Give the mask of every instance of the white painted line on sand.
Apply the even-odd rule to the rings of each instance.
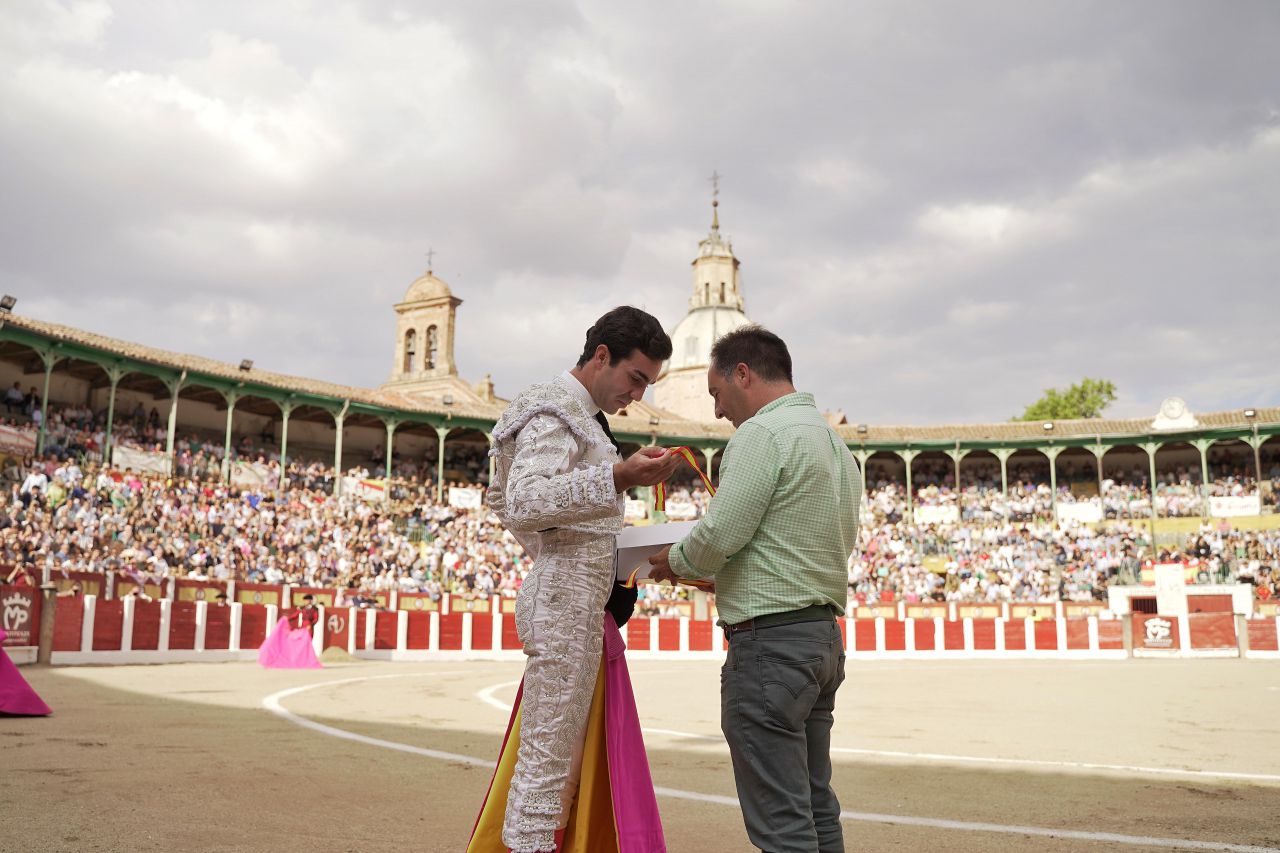
[[[881,758],[888,758],[947,763],[1037,767],[1084,770],[1097,770],[1131,774],[1165,776],[1177,778],[1272,782],[1280,784],[1280,775],[1272,774],[1157,767],[1081,762],[1028,759],[883,750],[832,746],[831,753]],[[642,728],[643,733],[716,744],[727,750],[723,737],[659,728]],[[520,683],[516,681],[497,684],[475,693],[484,703],[510,713],[511,706],[495,698],[493,694],[497,691]]]
[[[841,819],[846,821],[1053,838],[1175,849],[1225,851],[1233,853],[1280,853],[1280,848],[1233,844],[1220,842],[1162,838],[1050,828],[948,820],[922,817],[841,811]],[[292,723],[316,732],[351,741],[441,760],[489,768],[495,766],[493,760],[428,749],[362,735],[313,721],[289,711],[281,704],[284,699],[307,691],[345,684],[383,679],[422,676],[454,675],[459,673],[438,673],[428,672],[352,678],[318,683],[279,691],[263,698],[261,704],[264,709]],[[737,808],[739,804],[737,798],[676,789],[655,787],[657,796],[717,804]],[[512,685],[504,683],[486,689],[495,690]]]

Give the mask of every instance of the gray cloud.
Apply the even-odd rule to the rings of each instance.
[[[590,320],[619,301],[642,304],[673,326],[686,309],[690,262],[708,219],[706,174],[725,173],[721,222],[741,257],[749,313],[792,341],[801,383],[860,421],[928,423],[1006,419],[1047,387],[1098,374],[1120,385],[1116,414],[1151,414],[1162,397],[1179,392],[1198,410],[1278,403],[1275,269],[1280,268],[1280,59],[1280,11],[1270,2],[999,3],[318,4],[97,3],[29,3],[9,12],[0,40],[0,280],[24,313],[146,343],[363,386],[382,382],[391,367],[392,305],[424,267],[427,247],[460,298],[458,364],[470,379],[489,371],[505,395],[568,364]]]

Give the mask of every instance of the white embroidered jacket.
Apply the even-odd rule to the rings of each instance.
[[[495,475],[488,494],[489,507],[535,560],[541,549],[540,533],[553,528],[597,536],[612,536],[621,528],[624,499],[614,488],[613,467],[621,458],[598,423],[581,400],[559,381],[533,385],[512,401],[495,426],[491,454],[495,459]]]

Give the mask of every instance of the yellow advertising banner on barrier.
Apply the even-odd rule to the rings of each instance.
[[[279,605],[280,601],[279,592],[274,590],[255,590],[239,589],[236,593],[236,600],[242,604],[273,605]]]

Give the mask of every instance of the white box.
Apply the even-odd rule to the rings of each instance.
[[[637,580],[648,578],[651,567],[647,559],[665,547],[677,543],[687,536],[696,525],[696,520],[625,528],[615,536],[615,575],[618,581],[626,581],[633,570],[639,569],[636,575]]]

